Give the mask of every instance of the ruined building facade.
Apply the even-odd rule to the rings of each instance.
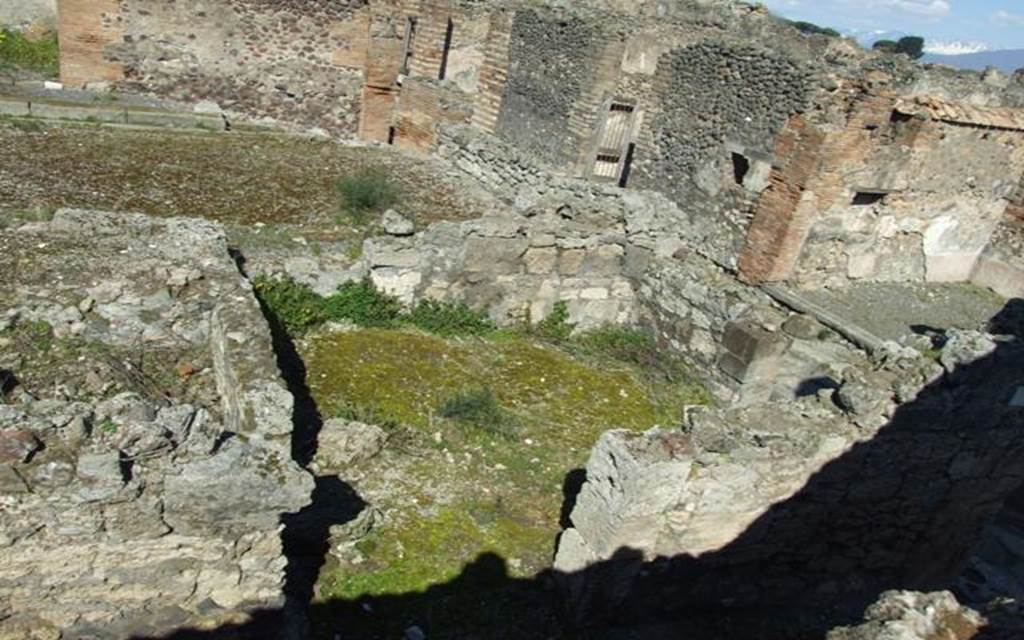
[[[442,127],[460,123],[498,136],[550,171],[614,185],[660,191],[700,219],[694,244],[708,257],[751,283],[787,281],[816,286],[847,281],[974,281],[1010,296],[1024,292],[1024,264],[1017,255],[1024,195],[1024,85],[993,73],[984,80],[867,54],[845,40],[805,36],[759,8],[732,2],[575,3],[571,6],[449,0],[276,2],[253,0],[167,2],[152,0],[61,0],[62,79],[71,86],[108,81],[185,99],[213,99],[231,111],[320,126],[334,134],[424,151],[436,148]]]

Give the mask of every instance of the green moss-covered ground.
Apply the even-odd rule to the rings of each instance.
[[[302,345],[309,386],[324,416],[362,417],[387,426],[392,437],[384,453],[354,475],[359,494],[386,514],[382,524],[323,569],[318,589],[321,601],[361,599],[422,592],[462,577],[466,566],[484,554],[500,558],[511,578],[529,578],[549,567],[561,524],[566,475],[584,465],[591,448],[604,431],[615,428],[639,430],[680,424],[684,405],[707,402],[705,390],[690,378],[667,379],[611,358],[578,355],[520,333],[503,333],[487,338],[445,339],[411,330],[365,329],[356,331],[312,334]],[[501,425],[442,417],[442,409],[453,397],[487,388],[498,405]],[[490,607],[500,606],[507,594],[498,592],[482,597]],[[395,619],[380,615],[374,619],[385,626]],[[398,617],[424,613],[403,611]]]

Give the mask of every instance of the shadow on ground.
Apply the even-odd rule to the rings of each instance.
[[[308,602],[309,635],[330,640],[419,638],[500,639],[592,638],[597,639],[657,638],[791,640],[823,637],[827,629],[858,620],[865,606],[890,589],[936,590],[951,587],[983,526],[1024,483],[1024,408],[1011,406],[1011,398],[1024,384],[1024,300],[1013,300],[993,322],[992,328],[1009,335],[991,354],[944,376],[899,409],[873,439],[860,443],[821,469],[795,496],[772,507],[726,547],[697,557],[683,556],[645,560],[638,552],[623,548],[614,558],[572,575],[550,571],[530,579],[510,578],[503,558],[487,554],[470,563],[456,579],[421,592],[330,602],[312,601],[314,572],[326,548],[326,523],[353,518],[362,502],[342,481],[320,479],[314,504],[289,523],[284,540],[291,567],[307,568],[289,572],[288,596]],[[285,615],[280,611],[256,611],[250,622],[209,631],[179,630],[165,639],[281,638]],[[566,496],[574,496],[581,479],[577,471],[566,480]],[[994,627],[974,637],[989,639],[1014,637]],[[305,516],[311,527],[296,526]]]

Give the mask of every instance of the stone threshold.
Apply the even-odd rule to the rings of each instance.
[[[788,288],[773,284],[763,284],[760,288],[780,304],[797,312],[812,316],[824,325],[835,331],[854,344],[870,353],[874,353],[882,348],[885,341],[870,331],[858,325],[847,320],[817,304],[807,300]]]

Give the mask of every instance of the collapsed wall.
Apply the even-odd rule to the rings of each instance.
[[[229,257],[222,228],[212,222],[62,210],[51,220],[0,231],[0,269],[12,278],[0,293],[0,505],[0,635],[59,630],[67,637],[95,636],[109,638],[158,633],[207,620],[234,619],[248,609],[282,606],[285,563],[280,542],[280,517],[309,503],[313,480],[291,460],[292,401],[275,363],[268,328],[250,288]]]
[[[641,615],[704,606],[863,606],[888,589],[942,590],[955,580],[982,528],[1024,480],[1022,462],[1024,410],[1011,400],[1024,380],[1017,364],[1024,353],[1019,339],[964,332],[952,335],[937,362],[898,348],[837,372],[842,386],[784,404],[768,403],[748,408],[715,409],[691,415],[682,432],[652,432],[645,435],[611,432],[596,447],[587,466],[587,478],[571,516],[572,526],[560,539],[556,568],[566,572],[565,587],[578,616],[593,615],[612,604]]]

